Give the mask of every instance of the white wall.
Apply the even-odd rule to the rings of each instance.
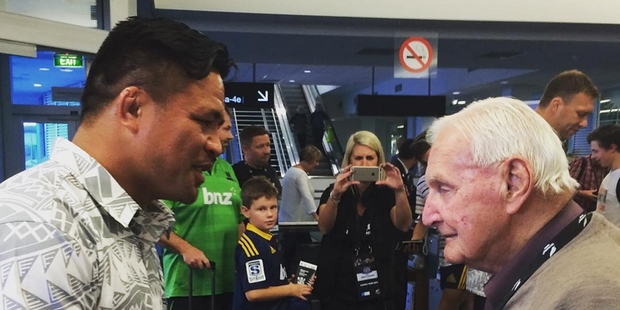
[[[288,0],[256,1],[238,0],[216,1],[186,0],[155,0],[155,7],[159,9],[175,9],[223,12],[320,16],[380,18],[402,19],[499,21],[536,22],[590,23],[595,24],[620,24],[620,19],[616,16],[620,10],[620,1],[612,0],[519,0],[441,0],[427,1],[395,0],[384,1],[372,0]]]

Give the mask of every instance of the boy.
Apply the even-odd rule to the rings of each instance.
[[[278,207],[277,203],[278,191],[271,182],[264,177],[255,177],[245,182],[242,189],[241,194],[243,205],[241,213],[250,220],[245,232],[241,237],[235,250],[235,260],[236,272],[233,309],[237,310],[246,309],[258,309],[283,310],[290,309],[290,297],[296,297],[306,301],[305,295],[311,295],[312,286],[301,284],[289,283],[282,263],[281,256],[269,231],[277,222]]]

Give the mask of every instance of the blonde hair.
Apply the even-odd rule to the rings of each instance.
[[[345,153],[343,157],[342,166],[344,168],[350,164],[350,159],[354,146],[359,145],[367,146],[376,152],[378,159],[378,164],[382,164],[385,163],[385,158],[383,150],[381,143],[376,135],[371,132],[367,131],[358,131],[350,136],[347,143]]]
[[[518,155],[526,159],[533,170],[535,188],[544,194],[557,194],[575,191],[579,185],[575,180],[570,177],[567,158],[557,135],[548,123],[532,109],[520,100],[502,97],[476,101],[458,113],[444,117],[434,122],[430,128],[427,139],[432,144],[439,133],[461,134],[469,145],[474,164],[484,168],[508,158]]]

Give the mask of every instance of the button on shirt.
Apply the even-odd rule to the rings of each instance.
[[[49,161],[20,173],[0,184],[0,304],[7,309],[37,308],[56,309],[164,309],[162,274],[159,261],[153,245],[174,221],[172,212],[159,201],[154,201],[142,209],[100,164],[77,146],[65,139],[58,139]]]

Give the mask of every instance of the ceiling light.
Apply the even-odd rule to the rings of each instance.
[[[500,84],[504,85],[508,84],[508,81],[501,81]]]
[[[289,80],[290,83],[294,83],[296,81],[294,80]]]
[[[455,91],[451,94],[455,95],[459,95],[460,93],[460,91]]]
[[[459,105],[463,105],[467,102],[463,100],[459,101],[456,103]]]
[[[604,99],[599,102],[601,103],[607,103],[611,101],[610,99]]]
[[[36,83],[34,83],[33,86],[36,87],[42,87],[42,84]]]
[[[456,99],[452,101],[452,105],[457,105],[458,101],[458,99],[457,101]]]
[[[44,67],[39,68],[40,71],[48,71],[51,69]]]
[[[60,69],[61,72],[71,72],[74,70],[70,69]]]
[[[404,125],[398,125],[397,128],[399,129],[403,129],[404,127]]]
[[[311,70],[304,70],[304,73],[311,73]]]

